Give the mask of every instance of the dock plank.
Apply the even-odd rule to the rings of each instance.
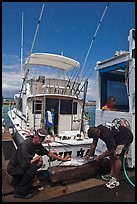
[[[60,184],[53,186],[49,185],[49,184],[44,186],[44,189],[41,191],[37,191],[32,199],[27,199],[27,202],[40,202],[53,198],[63,195],[65,195],[78,191],[85,189],[87,189],[98,185],[105,184],[103,183],[105,182],[100,179],[87,179],[89,180],[81,181],[77,182],[66,185],[58,185]],[[22,202],[26,201],[26,199],[14,198],[13,195],[6,195],[8,196],[3,196],[2,200],[5,202],[7,202],[9,199],[12,202]]]
[[[7,126],[4,127],[4,132],[2,134],[2,195],[7,195],[13,193],[14,190],[12,186],[10,185],[12,177],[11,179],[11,177],[7,172],[7,164],[8,166],[9,159],[13,152],[16,148],[14,141],[10,134]],[[11,148],[9,148],[9,143],[10,145]],[[8,155],[7,153],[8,151]]]
[[[7,126],[4,127],[4,132],[2,134],[2,141],[13,141],[13,138],[11,136]]]
[[[12,178],[11,177],[7,172],[6,169],[3,169],[2,172],[2,195],[6,195],[10,194],[14,192],[14,189],[10,184]]]
[[[56,198],[63,195],[70,195],[75,192],[79,192],[79,191],[88,189],[103,185],[106,183],[106,182],[102,180],[98,175],[97,177],[93,178],[89,178],[82,181],[79,181],[71,183],[64,185],[59,184],[53,185],[46,181],[47,182],[43,181],[43,183],[42,181],[44,189],[41,191],[39,191],[37,190],[34,195],[31,199],[28,199],[14,198],[12,194],[5,196],[2,197],[2,201],[5,202],[39,202],[43,202],[50,199]],[[129,178],[130,177],[135,177],[135,171],[128,171]],[[122,173],[121,176],[121,180],[125,180],[125,178]]]

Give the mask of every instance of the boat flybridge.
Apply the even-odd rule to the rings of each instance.
[[[130,148],[128,155],[128,163],[129,167],[135,167],[135,29],[130,29],[128,38],[129,44],[129,51],[117,51],[114,57],[111,58],[102,62],[98,62],[95,69],[97,73],[97,98],[96,102],[95,121],[95,126],[96,126],[102,123],[112,123],[110,122],[117,123],[122,122],[122,124],[128,127],[132,130],[134,137],[133,141]],[[106,103],[108,96],[114,96],[116,99],[116,104],[119,110],[117,111],[102,110],[102,106]],[[100,154],[100,152],[106,150],[106,145],[101,140],[97,147],[96,154]]]
[[[76,69],[80,66],[79,62],[70,58],[60,55],[44,53],[32,53],[27,59],[24,65],[24,75],[21,90],[15,97],[16,101],[16,107],[9,111],[8,114],[12,122],[13,126],[13,135],[15,140],[17,144],[21,143],[24,140],[35,130],[39,128],[45,128],[45,112],[46,108],[54,109],[55,117],[54,125],[55,135],[56,133],[55,141],[43,142],[44,147],[49,149],[52,151],[54,150],[64,157],[67,154],[69,154],[73,157],[82,157],[88,150],[92,141],[92,139],[87,138],[87,131],[89,127],[88,122],[84,116],[84,99],[80,98],[80,93],[84,96],[87,89],[87,81],[81,90],[82,94],[78,88],[81,84],[73,80],[67,79],[60,74],[56,79],[54,76],[54,72],[53,70],[52,77],[48,77],[47,75],[40,75],[37,77],[29,77],[29,73],[32,66],[37,66],[37,70],[40,66],[44,67],[45,73],[51,67],[62,72],[66,72],[72,69]],[[46,155],[43,159],[48,161],[50,165],[57,165],[59,161],[48,158]],[[85,131],[83,133],[83,126]],[[47,164],[45,168],[48,168]]]

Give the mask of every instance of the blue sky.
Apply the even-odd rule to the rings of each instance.
[[[81,66],[83,66],[89,48],[99,22],[108,2],[47,2],[45,5],[44,12],[42,16],[37,37],[34,46],[33,52],[45,52],[49,53],[60,54],[63,52],[63,55],[74,59],[80,62]],[[2,2],[2,95],[5,97],[13,97],[19,90],[21,86],[21,71],[20,67],[21,45],[21,26],[22,11],[24,14],[24,37],[23,62],[28,55],[29,55],[41,10],[42,8],[43,2]],[[114,56],[117,50],[128,50],[128,38],[129,30],[135,27],[135,2],[110,2],[102,22],[100,26],[84,67],[85,70],[88,70],[89,83],[87,100],[96,100],[96,73],[94,69],[97,61],[102,61]]]

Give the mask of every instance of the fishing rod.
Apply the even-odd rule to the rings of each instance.
[[[78,68],[74,74],[74,70],[73,71],[71,75],[70,76],[69,78],[68,76],[68,81],[66,85],[65,89],[62,90],[62,94],[65,93],[65,92],[68,86],[69,88],[70,84],[69,86],[70,82],[70,80],[71,82],[74,77],[75,77],[75,73],[76,75],[78,71]],[[74,69],[76,68],[74,65]]]
[[[96,38],[97,33],[102,22],[108,8],[109,4],[109,2],[108,2],[102,15],[98,25],[95,32],[90,45],[88,51],[83,65],[80,71],[79,76],[81,74],[84,68],[87,61],[87,59],[89,55],[91,49]],[[85,74],[79,83],[75,91],[75,95],[78,90],[80,85],[84,78],[86,74]]]
[[[88,57],[91,49],[93,45],[94,41],[96,37],[96,35],[98,31],[102,21],[107,10],[109,5],[109,2],[108,2],[104,11],[102,15],[98,25],[94,34],[92,41],[88,50],[88,52],[85,59],[84,63],[82,67],[77,74],[74,82],[72,86],[71,91],[73,90],[78,78],[80,78],[80,73],[82,73],[82,71],[84,68]],[[76,94],[76,93],[78,89],[81,84],[81,83],[83,80],[85,76],[84,76],[80,82],[78,82],[78,85],[76,89],[74,94]]]
[[[73,84],[70,92],[73,90],[77,80],[79,73],[78,71],[75,79],[75,80]]]
[[[83,88],[85,84],[85,82],[79,90],[77,90],[77,93],[74,93],[78,96],[79,95]],[[89,74],[89,77],[88,75],[87,80],[89,79],[89,78],[92,74],[93,73]],[[97,82],[92,82],[95,83]]]

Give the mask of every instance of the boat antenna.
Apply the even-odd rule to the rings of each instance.
[[[29,62],[31,54],[32,54],[33,49],[34,45],[37,35],[39,27],[41,20],[41,19],[45,5],[44,3],[42,7],[42,8],[38,22],[34,36],[31,48],[28,61]],[[29,69],[27,69],[25,76],[26,77],[29,71]]]
[[[109,2],[108,2],[102,15],[98,25],[95,32],[90,45],[85,59],[82,67],[79,73],[79,77],[85,67],[85,65],[87,61],[90,51],[96,38],[97,33],[102,22],[104,17],[109,5]],[[84,75],[77,87],[75,91],[75,95],[77,91],[78,91],[79,87],[81,84],[81,83],[83,80],[85,76]]]
[[[45,4],[45,2],[42,7],[42,8],[38,22],[34,37],[32,44],[32,45],[29,56],[28,63],[30,59],[30,56],[32,52],[36,38],[40,23],[44,8]],[[28,67],[26,71],[24,74],[22,86],[21,88],[20,95],[21,97],[22,88],[23,90],[24,83],[29,71]]]

